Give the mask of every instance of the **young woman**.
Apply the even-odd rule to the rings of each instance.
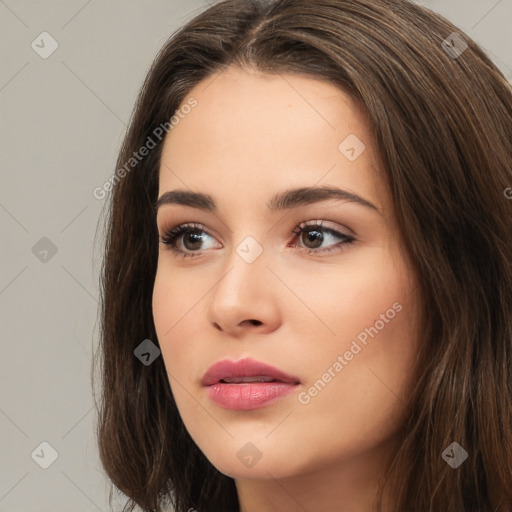
[[[504,512],[512,510],[512,95],[510,84],[474,41],[439,15],[405,0],[225,0],[210,7],[171,37],[158,55],[142,88],[113,178],[102,279],[102,391],[98,437],[100,455],[108,477],[129,499],[126,508],[152,511],[323,512]]]

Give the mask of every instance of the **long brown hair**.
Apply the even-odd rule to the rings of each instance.
[[[160,511],[168,502],[178,511],[239,511],[234,480],[220,473],[206,458],[187,433],[173,398],[162,357],[146,367],[133,353],[145,338],[158,345],[152,314],[152,293],[158,259],[158,235],[153,208],[158,192],[158,176],[163,138],[132,169],[125,166],[159,126],[167,124],[191,90],[197,83],[230,65],[255,68],[267,73],[294,73],[331,82],[358,101],[368,115],[392,194],[405,247],[419,277],[423,308],[421,348],[409,406],[410,415],[403,429],[403,440],[383,484],[393,490],[397,512],[502,512],[512,510],[512,200],[506,199],[512,185],[512,89],[503,75],[472,39],[442,17],[407,0],[224,0],[210,7],[174,34],[157,55],[140,92],[115,169],[125,168],[125,173],[116,174],[105,220],[106,241],[101,280],[101,323],[100,344],[102,389],[97,436],[102,464],[113,484],[129,498],[124,510],[138,505],[145,511]],[[454,441],[466,450],[468,458],[454,470],[440,455]]]

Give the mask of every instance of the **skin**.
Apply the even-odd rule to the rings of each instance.
[[[350,97],[329,83],[292,74],[264,75],[256,71],[231,67],[197,85],[184,100],[194,96],[199,104],[170,131],[164,143],[159,179],[159,197],[168,190],[185,189],[210,194],[219,207],[215,213],[175,204],[160,206],[156,219],[159,234],[182,223],[195,222],[205,228],[203,243],[190,244],[190,237],[181,236],[176,246],[195,257],[183,259],[161,243],[153,297],[154,321],[171,387],[183,422],[194,441],[218,470],[235,479],[242,512],[270,511],[371,512],[379,479],[400,442],[399,430],[406,415],[405,403],[417,354],[419,310],[416,277],[403,252],[391,196],[364,113]],[[200,381],[207,369],[222,358],[238,359],[249,356],[301,378],[298,391],[252,412],[223,409],[211,401]],[[347,189],[373,203],[383,214],[354,202],[330,200],[271,213],[266,205],[272,195],[289,188],[327,185]],[[309,390],[348,349],[360,333],[374,324],[396,302],[403,307],[372,339],[337,373],[307,404],[298,402],[298,393]],[[324,233],[323,242],[292,233],[297,224],[316,222],[356,238],[355,244],[335,247],[345,239]],[[355,134],[367,148],[352,162],[337,147],[350,134]],[[253,236],[264,252],[249,264],[235,250],[247,236]],[[249,441],[262,453],[258,463],[246,468],[236,454]]]

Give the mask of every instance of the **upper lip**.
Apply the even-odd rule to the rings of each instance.
[[[202,386],[208,386],[216,383],[223,379],[229,378],[262,376],[269,377],[282,382],[295,384],[301,382],[298,378],[288,374],[274,367],[262,362],[249,358],[246,358],[236,361],[225,359],[213,364],[206,372],[201,381]]]

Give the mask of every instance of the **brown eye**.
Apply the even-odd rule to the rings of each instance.
[[[193,251],[199,249],[201,244],[203,241],[204,237],[200,235],[200,232],[196,231],[190,231],[183,233],[182,239],[184,247],[188,250],[192,250]]]
[[[293,232],[302,243],[297,247],[308,254],[323,254],[335,250],[342,250],[349,245],[357,240],[353,237],[345,234],[333,229],[322,226],[322,220],[318,223],[306,223],[296,226]],[[201,254],[204,249],[203,244],[207,243],[208,237],[213,238],[201,225],[195,224],[182,224],[166,232],[160,239],[161,243],[169,247],[175,254],[185,258],[197,256]],[[337,239],[342,241],[323,248],[321,244]]]
[[[333,229],[322,226],[322,221],[311,224],[306,224],[306,223],[296,226],[294,232],[299,240],[305,245],[299,249],[305,250],[308,254],[322,253],[326,253],[336,249],[336,248],[343,249],[350,244],[356,241],[354,237],[345,234]],[[342,241],[328,247],[325,249],[319,249],[325,241],[329,241],[329,239],[338,239]]]
[[[169,247],[174,253],[182,256],[183,258],[196,256],[200,254],[201,244],[205,243],[207,237],[212,237],[203,228],[202,226],[194,224],[184,224],[178,226],[167,232],[160,238],[161,243]],[[184,248],[184,251],[180,246],[181,244]]]
[[[316,228],[312,229],[307,229],[301,232],[301,239],[304,241],[307,248],[316,249],[320,247],[323,242],[324,236],[322,232]]]

